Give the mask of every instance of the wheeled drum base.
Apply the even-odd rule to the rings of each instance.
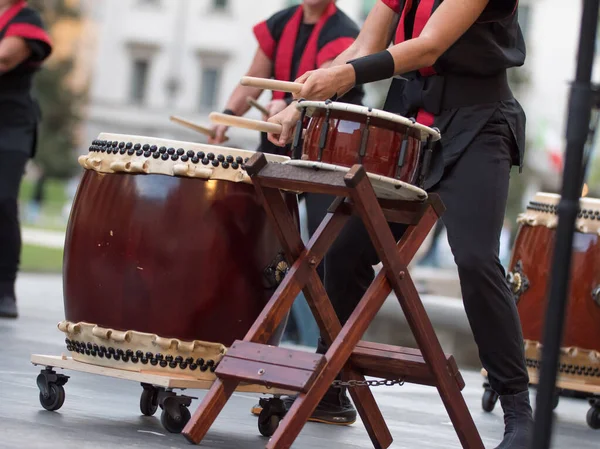
[[[195,397],[176,394],[173,390],[184,390],[188,389],[207,390],[212,386],[213,382],[184,376],[170,376],[149,372],[135,372],[98,366],[77,361],[65,356],[34,355],[30,358],[32,365],[44,367],[37,378],[37,384],[40,391],[40,402],[43,408],[49,411],[57,411],[63,406],[65,399],[65,385],[71,377],[55,372],[56,368],[139,382],[142,387],[140,399],[140,412],[146,416],[153,416],[160,406],[162,411],[160,420],[165,430],[171,433],[180,433],[191,418],[189,407]],[[290,394],[290,391],[268,388],[257,385],[240,385],[235,391],[251,393],[274,394],[276,399],[283,394]],[[261,434],[268,436],[269,426],[264,424],[259,418],[258,428]],[[270,413],[278,417],[277,424],[284,415],[275,412],[275,407],[266,407],[265,416]],[[270,417],[267,421],[271,422]]]
[[[591,407],[587,413],[586,420],[589,427],[596,430],[600,429],[600,385],[588,384],[571,380],[566,380],[558,378],[556,382],[556,389],[553,404],[553,410],[558,407],[560,400],[560,396],[563,391],[570,391],[584,393],[589,401]],[[487,374],[486,370],[481,370],[481,374],[486,380],[483,385],[484,391],[482,398],[482,409],[487,412],[492,412],[499,397],[487,381]],[[539,378],[537,370],[528,369],[530,380],[530,385],[537,385]]]

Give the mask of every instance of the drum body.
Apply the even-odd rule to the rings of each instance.
[[[415,123],[403,117],[383,111],[349,104],[326,102],[300,102],[298,108],[305,108],[311,117],[304,140],[302,155],[302,159],[347,167],[357,164],[362,164],[367,172],[403,181],[416,186],[420,177],[425,174],[422,170],[425,157],[425,142],[430,136],[432,141],[439,139],[439,134],[434,130]]]
[[[564,379],[600,384],[600,200],[582,198],[573,241],[571,277],[566,316],[560,368],[560,376]],[[552,194],[538,193],[525,212],[519,218],[519,228],[511,260],[508,276],[518,308],[526,345],[527,364],[536,379],[539,369],[547,301],[548,287],[551,277],[551,268],[557,221],[556,211],[560,197]]]
[[[67,345],[74,355],[86,362],[133,370],[174,370],[209,378],[225,350],[237,339],[243,339],[280,282],[286,268],[281,246],[255,193],[254,188],[235,159],[249,157],[251,152],[215,147],[214,158],[205,165],[188,157],[185,161],[124,154],[109,154],[97,150],[103,142],[128,143],[153,146],[160,155],[160,148],[179,148],[196,153],[198,145],[163,141],[159,139],[111,135],[103,137],[82,162],[86,168],[76,196],[68,226],[63,267],[65,321],[58,326],[67,334]],[[232,156],[236,170],[230,163],[215,165],[220,153],[225,157]],[[277,345],[281,336],[281,327],[270,343]],[[297,216],[296,205],[290,201],[291,211]],[[168,171],[181,173],[169,177]]]

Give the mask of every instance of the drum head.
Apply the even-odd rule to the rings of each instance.
[[[441,135],[438,130],[420,124],[400,115],[377,109],[356,105],[339,102],[301,101],[296,105],[297,109],[305,109],[309,117],[318,109],[346,112],[371,117],[405,126],[420,131],[421,135],[421,140],[426,140],[430,138],[435,142],[441,139]]]
[[[371,173],[367,173],[375,192],[376,196],[381,199],[393,200],[414,201],[422,202],[428,198],[426,191],[405,182],[387,177]],[[284,163],[299,167],[308,168],[314,170],[321,170],[336,171],[346,173],[350,171],[350,168],[337,165],[309,161],[297,160],[291,160]]]
[[[251,183],[250,178],[242,166],[247,159],[253,156],[257,152],[219,146],[142,136],[101,133],[89,148],[89,154],[80,157],[79,162],[84,168],[106,173],[157,174],[226,181]],[[288,161],[290,157],[268,154],[264,154],[268,161],[280,163]]]

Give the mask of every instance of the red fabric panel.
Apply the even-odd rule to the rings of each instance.
[[[397,30],[395,40],[395,44],[396,44],[406,41],[405,30],[405,24],[406,16],[411,9],[412,8],[413,0],[407,0],[406,4],[402,12]]]
[[[291,81],[291,71],[293,54],[299,28],[303,18],[303,8],[301,4],[296,11],[286,26],[279,42],[276,56],[275,75],[275,79],[286,81]],[[315,26],[308,41],[298,68],[298,76],[316,68],[318,47],[318,41],[319,35],[328,19],[338,11],[334,2],[331,2],[318,22]],[[283,99],[286,93],[275,91],[273,94],[273,99]]]
[[[401,0],[381,0],[381,1],[395,12],[400,15],[402,5],[401,4]]]
[[[19,23],[10,25],[4,37],[17,36],[26,39],[32,39],[41,41],[51,46],[51,40],[46,31],[34,25],[22,23]]]
[[[420,3],[416,13],[414,26],[413,31],[413,38],[419,37],[429,19],[433,13],[434,1],[436,0],[422,0]],[[437,73],[436,72],[433,67],[427,67],[419,70],[422,76],[431,76]]]
[[[0,17],[0,31],[4,29],[9,22],[24,8],[26,7],[26,1],[20,1],[4,12]]]
[[[320,67],[323,63],[336,58],[338,56],[348,48],[354,43],[355,39],[350,37],[343,37],[334,40],[325,45],[320,51],[317,56],[317,67]]]
[[[420,124],[425,126],[432,127],[434,123],[434,115],[422,109],[418,112],[416,119],[416,121]]]
[[[268,58],[272,60],[274,56],[274,52],[276,44],[268,28],[266,21],[263,21],[254,27],[253,31],[256,38],[262,51],[266,54]]]
[[[275,69],[275,79],[285,81],[290,81],[293,55],[295,43],[300,25],[303,18],[303,8],[300,6],[286,25],[279,42],[277,51]],[[285,92],[273,91],[273,99],[283,99],[285,96]]]
[[[337,8],[334,2],[331,2],[317,23],[309,39],[298,68],[298,72],[297,76],[301,76],[305,73],[316,68],[318,48],[318,39],[320,34],[328,19],[337,12]],[[293,45],[292,50],[293,52]]]

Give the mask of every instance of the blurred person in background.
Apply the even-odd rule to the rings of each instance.
[[[0,318],[17,318],[18,314],[16,302],[15,285],[21,255],[21,235],[18,214],[18,193],[28,160],[35,155],[37,139],[37,125],[41,114],[38,106],[31,94],[34,75],[51,53],[52,45],[39,14],[27,6],[27,2],[20,0],[0,0]]]
[[[304,0],[301,4],[292,6],[282,10],[256,25],[253,30],[258,43],[258,48],[246,75],[261,78],[272,78],[283,81],[292,81],[308,71],[330,66],[332,61],[352,45],[359,32],[359,26],[335,5],[334,0]],[[306,343],[309,333],[317,333],[314,337],[318,337],[318,329],[305,299],[301,293],[294,303],[290,318],[296,327],[300,342]],[[306,194],[302,198],[306,207],[306,222],[308,229],[308,239],[313,235],[334,198],[326,195]],[[247,102],[247,96],[257,100],[262,93],[262,89],[238,85],[233,91],[225,106],[224,114],[243,116],[250,108]],[[270,113],[262,119],[266,120],[280,112],[294,101],[291,93],[273,92],[271,100],[265,107]],[[261,140],[258,152],[289,155],[291,146],[279,147],[270,142],[266,133],[261,133]],[[337,101],[362,105],[364,94],[363,86],[357,86]],[[228,127],[223,125],[212,127],[217,137],[209,140],[209,144],[220,144],[224,142]],[[320,409],[315,412],[314,420],[333,422],[338,418],[325,409],[321,414]],[[316,269],[320,277],[324,278],[323,263]],[[255,414],[259,414],[261,409],[257,406],[252,409]]]
[[[278,12],[255,26],[253,31],[258,43],[258,48],[246,75],[261,78],[272,78],[282,81],[293,81],[309,70],[328,67],[337,56],[350,47],[359,33],[359,26],[337,7],[334,0],[303,0],[301,4],[292,6]],[[247,96],[257,100],[264,90],[257,88],[237,85],[226,104],[224,113],[237,116],[243,116],[250,108],[247,102]],[[294,100],[291,93],[273,92],[271,100],[266,107],[269,112],[267,119],[285,109]],[[288,155],[290,149],[289,145],[283,148],[276,146],[269,141],[266,133],[261,133],[261,142],[258,150],[264,153],[283,154]],[[339,101],[361,105],[364,95],[363,86],[356,86]],[[224,142],[228,127],[224,125],[213,126],[216,138],[208,140],[210,144],[220,144]]]

